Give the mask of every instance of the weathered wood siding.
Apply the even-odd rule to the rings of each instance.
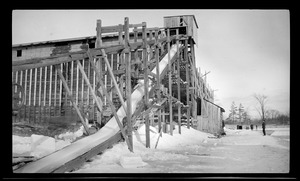
[[[210,133],[214,134],[215,133],[220,133],[222,129],[222,117],[221,108],[218,107],[208,102],[204,101],[206,103],[204,103],[205,105],[202,104],[202,108],[203,106],[207,106],[207,115],[204,111],[204,109],[202,109],[202,114],[197,116],[197,130],[199,130]]]

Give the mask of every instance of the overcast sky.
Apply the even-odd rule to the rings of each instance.
[[[102,26],[116,25],[124,23],[124,18],[129,16],[129,23],[135,24],[137,23],[146,22],[148,27],[163,27],[163,17],[173,15],[195,15],[198,26],[198,38],[196,50],[196,66],[201,68],[201,73],[210,72],[206,77],[210,87],[215,90],[215,103],[225,108],[225,118],[227,117],[232,102],[234,101],[237,106],[241,103],[253,118],[258,116],[256,109],[258,106],[253,97],[253,93],[263,94],[268,96],[267,108],[272,109],[276,109],[283,113],[288,113],[290,108],[290,24],[289,10],[99,10],[69,11],[71,10],[33,11],[16,10],[12,12],[12,43],[17,44],[88,36],[92,36],[96,35],[96,19],[102,19]]]

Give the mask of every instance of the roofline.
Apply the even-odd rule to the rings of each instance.
[[[199,28],[197,23],[196,18],[194,15],[173,15],[171,16],[164,16],[163,18],[173,17],[186,16],[193,16],[193,18],[195,22],[197,28]]]
[[[29,46],[38,45],[49,44],[61,42],[72,41],[76,41],[88,39],[93,39],[97,37],[95,36],[88,36],[84,37],[72,38],[62,39],[50,40],[46,41],[36,42],[27,43],[17,44],[13,44],[12,47],[13,48],[25,46]]]
[[[214,103],[204,98],[203,97],[204,100],[220,108],[222,112],[225,112],[225,109],[218,105],[217,105]]]

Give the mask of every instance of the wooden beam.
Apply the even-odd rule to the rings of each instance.
[[[177,75],[178,73],[177,78],[177,92],[178,90],[177,94],[179,102],[181,100],[180,89],[180,78],[181,80],[180,75],[180,58],[179,45],[179,41],[177,37],[176,43],[177,47]],[[181,104],[178,104],[178,122],[179,134],[181,134]],[[179,35],[179,31],[180,30],[176,29],[176,36],[178,37]]]
[[[28,104],[30,107],[31,103],[31,95],[32,81],[32,69],[30,69],[30,73],[29,77],[30,75],[29,80],[29,98],[28,101],[29,99],[29,104]],[[46,84],[46,79],[45,81],[45,86]]]
[[[97,20],[96,27],[96,39],[95,48],[98,48],[102,46],[102,34],[101,36],[102,30],[102,22],[101,20]],[[101,75],[101,76],[97,76],[97,80],[96,78],[97,84],[96,84],[95,85],[95,91],[96,89],[96,85],[97,85],[97,90],[98,92],[100,81],[101,80],[102,80],[102,63],[101,59],[97,59],[95,66],[99,69],[94,69],[94,73],[97,72]],[[101,127],[102,125],[102,120],[103,112],[99,110],[102,110],[103,109],[97,109],[96,114],[96,118],[98,125],[99,123]],[[90,60],[88,61],[92,61],[95,59],[90,59],[90,49],[88,49],[88,55]],[[102,99],[97,96],[97,99],[101,100]],[[95,101],[96,103],[96,99],[92,99]],[[102,105],[103,107],[103,104]]]
[[[148,90],[148,69],[147,62],[148,58],[147,51],[146,46],[147,48],[147,39],[146,30],[146,26],[145,24],[142,28],[143,44],[143,59],[144,67],[143,71],[144,75],[144,101],[146,111],[148,108],[149,95]],[[145,117],[146,141],[146,148],[150,148],[150,127],[149,118],[149,114],[144,116],[147,116]]]
[[[189,74],[190,74],[189,68],[188,53],[187,40],[185,40],[185,46],[184,53],[184,57],[187,62],[185,66],[186,70],[186,83],[187,81],[186,88],[186,98],[187,104],[189,107],[187,110],[187,128],[190,129],[190,106],[191,108],[190,101],[190,93],[189,89],[190,85],[190,78]]]
[[[157,78],[156,76],[157,81],[156,84],[157,82],[156,88],[157,86],[156,91],[157,89],[156,95],[157,93],[157,97],[158,103],[161,99],[161,95],[160,86],[161,81],[160,83],[160,77],[159,70],[160,72],[159,59],[159,48],[160,47],[156,46],[155,51],[156,68],[156,74]],[[158,129],[160,133],[160,136],[162,136],[162,132],[161,115],[161,109],[159,109],[158,112]],[[155,38],[157,44],[158,38],[158,30],[155,30]]]
[[[170,117],[169,115],[170,129],[170,134],[173,135],[173,128],[172,123],[173,125],[172,121],[173,117],[171,116],[173,116],[172,111],[172,102],[171,98],[172,94],[172,77],[171,73],[172,69],[172,64],[170,56],[170,29],[167,29],[167,43],[168,59],[168,78],[169,88],[168,86],[169,90],[169,111]]]
[[[131,150],[129,151],[133,151],[133,144],[132,129],[132,125],[131,121],[132,115],[131,94],[132,93],[131,88],[131,61],[129,58],[130,51],[129,53],[125,53],[126,75],[126,94],[127,112],[127,129],[128,139],[130,146]],[[129,21],[128,17],[125,17],[124,22],[125,40],[125,49],[128,48],[129,36]]]
[[[34,100],[33,104],[35,107],[36,103],[36,91],[37,77],[37,68],[35,68],[34,84]],[[50,78],[50,86],[52,81]],[[51,98],[51,96],[49,100],[50,102]],[[50,75],[52,75],[51,73]]]
[[[85,121],[83,117],[80,112],[79,108],[78,108],[76,103],[75,102],[71,92],[70,91],[70,90],[64,77],[61,71],[61,69],[59,65],[57,66],[56,67],[57,71],[60,78],[62,82],[64,87],[66,90],[68,95],[69,95],[71,103],[72,101],[73,106],[75,109],[84,127],[86,132],[89,135],[90,134],[89,129],[87,126]]]

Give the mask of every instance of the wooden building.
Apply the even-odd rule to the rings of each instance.
[[[75,120],[80,121],[80,114],[88,120],[96,120],[102,124],[109,120],[113,115],[108,99],[112,102],[117,110],[127,98],[126,92],[133,90],[138,80],[146,78],[145,74],[154,80],[152,82],[157,83],[156,89],[149,93],[145,101],[167,98],[166,102],[155,112],[154,116],[165,120],[161,126],[178,124],[180,127],[182,118],[186,119],[188,128],[192,126],[197,129],[209,132],[217,132],[222,119],[223,109],[213,103],[213,93],[203,78],[200,68],[196,69],[195,46],[198,40],[197,32],[198,26],[195,16],[189,15],[164,17],[164,27],[147,28],[145,22],[138,24],[128,24],[126,29],[126,23],[113,26],[102,26],[101,21],[97,20],[97,35],[86,37],[12,45],[12,56],[13,110],[17,113],[13,114],[13,122],[26,122],[34,124],[44,124],[48,121],[54,119]],[[167,70],[159,78],[145,70],[153,70],[158,61],[170,51],[170,45],[181,44],[182,48],[177,51],[176,60],[171,60]],[[92,66],[93,62],[99,67],[105,87],[109,96],[104,95],[98,80],[97,73]],[[139,117],[143,110],[132,110],[133,116]],[[130,71],[131,86],[129,90],[127,76],[126,71]],[[130,60],[130,70],[126,70],[126,57]],[[103,61],[103,53],[101,49],[106,51],[107,62]],[[87,52],[91,52],[93,59],[92,64]],[[144,106],[146,110],[151,107],[149,103]],[[148,66],[146,69],[144,63],[145,58]],[[198,109],[203,114],[197,115]],[[199,105],[196,100],[201,100]],[[118,90],[114,84],[118,84]]]

